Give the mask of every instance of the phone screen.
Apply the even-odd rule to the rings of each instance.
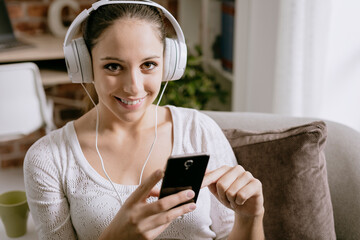
[[[189,202],[196,202],[207,166],[209,159],[209,155],[205,154],[199,154],[195,155],[185,155],[174,157],[170,157],[167,162],[165,173],[161,187],[159,199],[164,197],[181,191],[187,189],[192,189],[195,193],[194,199]]]

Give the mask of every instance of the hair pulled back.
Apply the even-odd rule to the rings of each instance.
[[[165,40],[166,34],[164,21],[162,12],[155,7],[147,5],[139,4],[110,4],[99,7],[96,11],[91,12],[90,15],[84,23],[83,28],[83,37],[90,53],[93,48],[96,44],[101,34],[117,20],[125,18],[132,19],[142,20],[148,23],[151,23],[157,28],[160,41],[165,45]]]

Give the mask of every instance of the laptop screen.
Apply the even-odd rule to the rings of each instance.
[[[0,43],[9,42],[7,41],[15,40],[15,36],[13,32],[13,29],[11,23],[4,0],[0,0]]]

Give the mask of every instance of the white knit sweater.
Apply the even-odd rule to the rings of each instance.
[[[108,181],[100,175],[93,169],[84,156],[77,138],[73,122],[69,122],[62,128],[52,132],[35,143],[29,150],[26,156],[24,166],[25,186],[31,213],[38,231],[40,239],[82,239],[86,240],[97,239],[113,218],[121,207],[116,194]],[[189,109],[168,106],[172,114],[174,133],[174,141],[172,155],[206,152],[210,154],[209,169],[215,169],[223,165],[228,165],[232,166],[236,164],[235,157],[230,146],[218,125],[212,119],[197,111]],[[182,218],[177,219],[156,239],[221,239],[227,236],[233,225],[233,212],[225,207],[210,193],[208,189],[204,187],[200,192],[197,202],[197,208],[194,212],[187,214]],[[124,203],[128,197],[138,186],[114,184]],[[153,197],[150,201],[157,201]]]

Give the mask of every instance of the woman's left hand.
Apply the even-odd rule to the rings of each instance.
[[[203,182],[202,187],[208,187],[210,191],[214,194],[219,201],[227,207],[234,210],[239,216],[248,217],[254,217],[261,216],[264,212],[262,186],[261,182],[257,179],[249,172],[245,170],[241,165],[232,167],[228,166],[223,166],[215,170],[206,173]]]

